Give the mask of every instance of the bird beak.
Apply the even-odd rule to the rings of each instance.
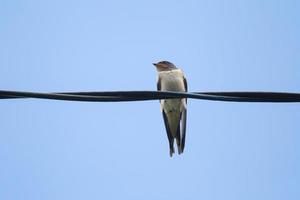
[[[157,63],[153,63],[154,66],[157,67]]]

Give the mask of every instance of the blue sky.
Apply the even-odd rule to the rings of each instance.
[[[1,100],[0,105],[1,114],[0,149],[0,199],[22,200],[59,199],[203,199],[211,200],[220,199],[236,200],[299,199],[300,170],[300,139],[299,132],[300,104],[240,103],[230,103],[189,100],[186,149],[183,155],[169,157],[167,138],[158,101],[111,103],[86,103],[27,99],[23,100]],[[60,1],[0,0],[0,89],[43,92],[127,90],[156,90],[156,72],[151,63],[167,59],[185,71],[190,91],[282,91],[299,92],[300,75],[300,2],[295,0],[211,1],[91,1]]]

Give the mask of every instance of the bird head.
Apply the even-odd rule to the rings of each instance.
[[[169,71],[175,69],[176,69],[176,67],[173,63],[166,61],[161,61],[157,63],[153,63],[153,64],[156,68],[158,72],[163,71]]]

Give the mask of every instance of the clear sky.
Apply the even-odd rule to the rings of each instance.
[[[300,104],[242,103],[230,103],[189,100],[186,148],[184,154],[170,158],[167,139],[158,101],[111,103],[89,103],[28,99],[24,100],[1,100],[0,105],[0,199],[19,200],[143,199],[148,200],[180,199],[233,200],[295,200],[300,198]],[[89,91],[130,90],[156,90],[156,72],[152,63],[162,60],[169,60],[185,71],[190,91],[281,91],[300,92],[300,4],[298,0],[204,1],[164,1],[160,0],[142,1],[102,1],[94,0],[76,1],[0,0],[0,89],[43,92]]]

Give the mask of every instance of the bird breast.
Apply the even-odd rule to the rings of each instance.
[[[159,73],[159,77],[161,81],[161,91],[185,91],[183,79],[183,74],[181,70],[177,69],[175,70],[167,71],[163,71]]]

